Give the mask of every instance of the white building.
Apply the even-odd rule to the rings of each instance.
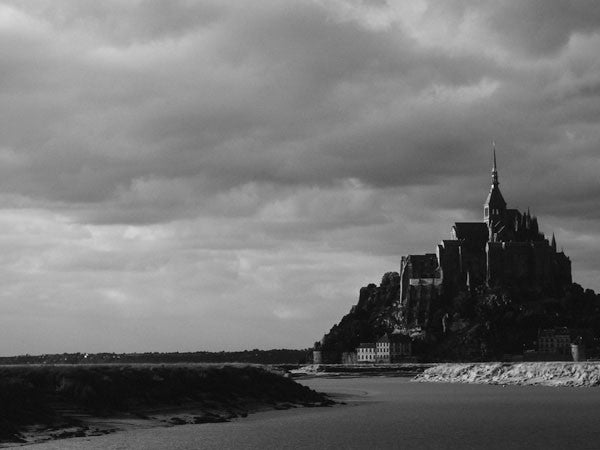
[[[412,356],[412,348],[410,336],[399,334],[385,334],[375,343],[360,343],[356,350],[357,358],[357,363],[396,363],[401,362],[407,358]]]
[[[376,354],[377,356],[376,347],[376,343],[361,343],[357,349],[357,362],[359,363],[363,362],[368,362],[372,363],[376,361]]]
[[[387,363],[391,362],[390,357],[390,340],[387,334],[385,334],[377,341],[376,346],[376,361],[378,362]]]

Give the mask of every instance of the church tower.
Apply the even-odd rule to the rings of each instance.
[[[496,162],[496,158],[495,143],[493,146],[493,156],[492,179],[490,191],[484,204],[484,222],[487,224],[490,231],[490,237],[492,237],[495,229],[497,229],[499,225],[503,223],[506,213],[506,203],[500,191],[499,187],[498,174]]]

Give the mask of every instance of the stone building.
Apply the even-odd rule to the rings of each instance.
[[[372,363],[376,362],[376,358],[377,354],[376,349],[376,343],[361,343],[356,350],[357,356],[357,362],[360,363],[366,363],[364,362]]]
[[[543,329],[538,332],[538,353],[547,353],[571,356],[571,334],[568,328],[564,327],[549,329]]]
[[[383,335],[377,342],[377,349],[376,347],[377,355],[377,362],[384,363],[396,363],[401,362],[408,357],[412,356],[412,346],[410,337],[404,334],[396,333]]]
[[[411,338],[405,334],[395,333],[390,334],[385,334],[374,343],[362,343],[356,348],[357,360],[358,363],[396,363],[401,362],[412,356],[412,347]]]
[[[537,218],[528,211],[522,213],[516,209],[509,209],[501,192],[494,148],[490,190],[483,206],[483,222],[457,222],[451,227],[450,239],[444,240],[438,245],[435,253],[402,257],[400,271],[400,306],[402,321],[407,328],[427,327],[430,316],[429,309],[442,296],[449,298],[480,286],[495,287],[495,286],[536,288],[548,292],[558,292],[572,282],[570,260],[562,251],[558,252],[554,234],[549,241],[539,229]]]
[[[409,326],[416,326],[427,327],[430,315],[430,308],[431,304],[440,298],[442,291],[442,273],[437,255],[433,254],[426,254],[424,255],[410,255],[401,258],[401,272],[400,287],[401,311],[403,319],[407,321]]]
[[[390,357],[390,341],[389,336],[386,334],[376,341],[376,362],[381,363],[387,363],[391,362]]]

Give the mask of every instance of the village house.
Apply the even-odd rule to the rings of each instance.
[[[367,362],[372,363],[376,362],[376,343],[361,343],[357,349],[357,363],[363,363]]]
[[[412,357],[412,343],[410,337],[406,335],[402,334],[392,334],[390,337],[390,362],[394,363],[396,362],[400,362],[408,357]]]
[[[390,354],[390,341],[389,337],[386,333],[377,341],[376,346],[376,362],[381,363],[391,363]]]
[[[564,327],[549,329],[541,329],[538,335],[538,353],[546,353],[562,355],[571,355],[571,336],[568,328]]]
[[[357,362],[384,363],[395,363],[400,362],[408,357],[412,356],[412,349],[411,340],[409,336],[397,333],[392,334],[385,334],[374,343],[361,343],[357,349]]]

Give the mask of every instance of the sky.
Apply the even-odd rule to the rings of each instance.
[[[76,352],[208,351],[310,347],[357,302],[360,286],[379,282],[384,273],[398,270],[402,254],[433,252],[455,221],[479,221],[490,184],[491,140],[496,142],[501,189],[509,206],[537,214],[542,232],[555,237],[572,261],[574,282],[600,291],[600,4],[595,0],[412,0],[408,2],[377,0],[130,0],[0,0],[0,355]]]

